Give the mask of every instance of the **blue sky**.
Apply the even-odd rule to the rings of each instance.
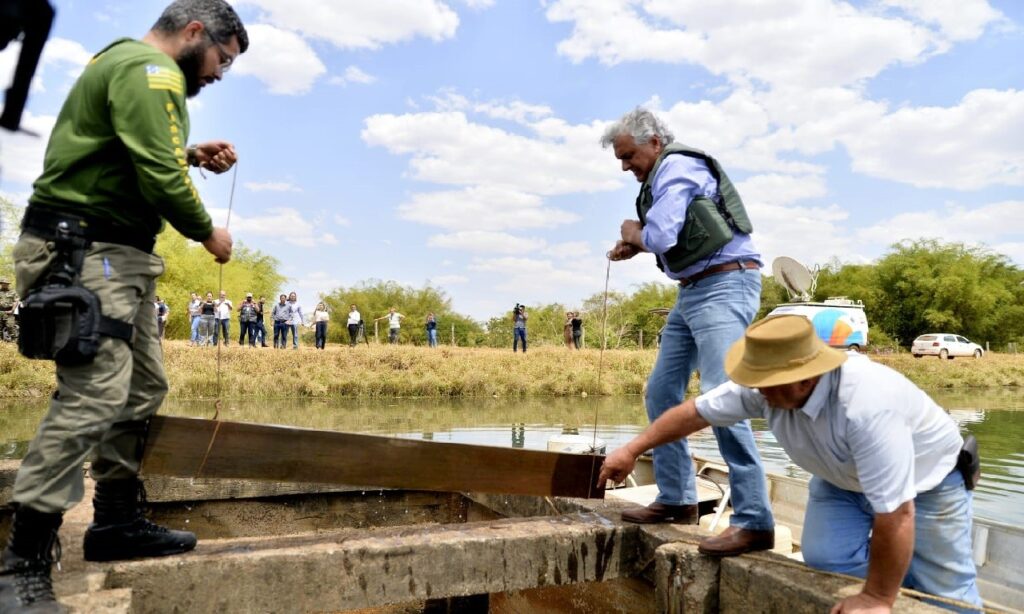
[[[614,243],[622,219],[632,217],[637,184],[597,142],[605,125],[639,103],[658,111],[681,141],[716,155],[740,189],[755,225],[755,241],[766,262],[785,254],[807,263],[871,262],[899,239],[929,237],[986,244],[1024,266],[1024,5],[1014,0],[776,0],[373,0],[247,0],[233,2],[250,30],[251,47],[227,76],[191,102],[192,142],[222,137],[235,143],[241,157],[231,227],[235,240],[275,256],[304,303],[336,288],[372,278],[444,288],[457,310],[483,320],[507,310],[511,304],[561,302],[571,307],[603,288],[606,250]],[[30,103],[26,126],[47,135],[69,87],[90,55],[118,36],[142,37],[164,6],[162,2],[56,0],[57,20]],[[0,134],[3,194],[23,203],[40,168],[45,140]],[[636,283],[660,279],[650,255],[612,265],[612,288],[628,291]],[[214,219],[224,220],[229,200],[230,176],[195,177]],[[0,54],[0,75],[10,74],[14,48]]]

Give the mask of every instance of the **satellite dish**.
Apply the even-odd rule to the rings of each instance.
[[[781,256],[774,259],[772,265],[773,277],[789,292],[791,300],[809,301],[816,285],[816,280],[804,265],[791,257]]]

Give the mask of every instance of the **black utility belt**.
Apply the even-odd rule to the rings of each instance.
[[[60,224],[65,223],[71,236],[83,238],[90,242],[102,242],[129,246],[151,254],[156,241],[156,237],[129,227],[116,225],[94,218],[72,214],[38,205],[28,205],[22,223],[22,230],[47,241],[52,241],[57,238],[56,230]]]

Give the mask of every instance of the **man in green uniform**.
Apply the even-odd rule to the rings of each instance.
[[[19,298],[16,292],[10,289],[9,280],[5,278],[0,278],[0,340],[4,339],[5,333],[10,341],[17,342],[18,336],[18,328],[14,312],[15,307],[18,305]]]
[[[86,241],[76,283],[99,297],[104,323],[113,323],[100,339],[95,359],[83,365],[57,364],[57,391],[19,470],[12,499],[17,503],[11,539],[0,560],[0,611],[63,612],[53,596],[50,572],[62,513],[84,497],[82,462],[91,459],[95,515],[84,539],[85,559],[103,561],[180,553],[194,548],[197,539],[189,532],[168,530],[150,523],[141,513],[142,488],[137,475],[149,418],[156,412],[168,390],[153,310],[156,282],[165,265],[151,250],[165,220],[190,239],[200,242],[221,264],[229,260],[233,243],[227,229],[214,227],[188,175],[189,164],[224,173],[237,158],[232,144],[218,140],[188,147],[189,120],[186,99],[221,78],[234,59],[248,48],[248,35],[234,10],[223,0],[175,0],[142,40],[118,39],[95,56],[71,90],[51,134],[40,178],[36,181],[14,252],[17,286],[24,296],[47,281],[52,263],[65,260],[59,248],[69,229]],[[30,331],[24,316],[21,331],[27,342]],[[109,333],[127,327],[130,334]]]

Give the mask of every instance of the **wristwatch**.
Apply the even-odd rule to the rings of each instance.
[[[197,155],[197,145],[191,145],[186,148],[186,157],[187,163],[191,166],[198,167],[200,164]]]

